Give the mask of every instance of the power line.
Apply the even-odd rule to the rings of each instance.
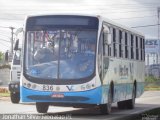
[[[126,18],[122,18],[112,19],[115,20],[128,19],[135,19],[140,18],[153,17],[157,17],[157,15],[154,15],[150,16],[143,16],[139,17],[141,16],[137,17],[132,17]]]
[[[151,24],[153,25],[148,25],[138,26],[130,27],[133,28],[137,28],[146,27],[150,27],[160,25],[160,24]]]
[[[1,26],[0,27],[1,28],[9,28],[11,27]]]
[[[106,13],[106,14],[117,14],[117,13],[133,13],[133,12],[137,12],[140,13],[140,12],[151,12],[151,11],[156,11],[156,10],[144,10],[144,11],[119,11],[119,12],[116,12],[116,11],[108,11],[108,12],[105,12],[105,11],[107,11],[107,10],[104,11],[104,9],[102,11],[100,11],[100,13],[104,13],[105,14]],[[22,22],[23,21],[23,19],[12,19],[12,18],[0,18],[0,20],[13,20],[13,21],[16,21],[17,20],[17,22]],[[119,18],[119,19],[114,19],[114,20],[119,20],[119,19],[132,19],[132,18],[143,18],[143,17],[132,17],[132,18]],[[0,26],[0,28],[9,28],[9,27],[3,27],[3,26]],[[144,17],[155,17],[155,16],[144,16]],[[84,10],[75,10],[79,12],[79,11],[84,11]],[[103,11],[104,11],[104,12]]]
[[[7,36],[9,35],[6,33],[1,33],[0,31],[0,35],[8,37],[11,35]]]
[[[10,37],[6,35],[0,34],[0,36],[2,36],[6,37],[10,39]]]
[[[0,41],[2,45],[3,44],[6,48],[7,46],[7,48],[11,46],[8,46]]]
[[[0,39],[0,41],[10,42],[9,43],[11,42],[9,41],[4,39]]]
[[[123,4],[119,3],[121,4],[117,4],[111,3],[113,4],[106,4],[109,6],[113,5],[118,6],[124,6],[128,5],[126,6],[130,5],[128,6],[132,5],[130,6],[135,5],[133,6],[137,5],[136,6],[140,4],[129,4],[127,3]],[[160,4],[160,2],[153,2],[149,3],[145,2],[147,3],[143,3],[143,5],[156,5]],[[100,6],[101,5],[103,5],[107,3],[105,2],[101,2]],[[99,3],[98,1],[97,4]]]
[[[23,19],[14,19],[10,18],[12,19],[8,18],[0,18],[2,20],[15,20],[19,22],[25,20]],[[8,28],[10,27],[5,27]]]
[[[122,13],[132,13],[137,12],[135,13],[139,12],[137,13],[142,12],[144,12],[142,13],[147,12],[156,11],[156,9],[152,9],[154,10],[143,10],[139,11],[139,10],[134,11],[136,10],[130,11],[120,11],[116,12],[118,11],[114,11],[102,12],[105,13],[109,14]],[[107,11],[107,10],[106,9],[106,11]]]
[[[4,26],[0,26],[0,28],[10,28],[8,30],[12,28],[12,26],[8,27]],[[18,28],[13,27],[16,29]],[[6,20],[8,19],[3,19]],[[15,20],[17,19],[12,19]],[[0,17],[0,19],[1,19],[1,18]]]
[[[38,12],[43,11],[47,12],[46,11],[58,10],[62,10],[62,8],[57,7],[53,9],[47,9],[49,10],[45,9],[46,10],[40,9],[36,9],[22,10],[17,10],[15,11],[19,11],[24,13],[15,13],[15,15],[28,15],[25,13],[24,12],[33,11],[31,12],[35,11]],[[77,8],[76,6],[76,9],[72,8],[74,9],[67,9],[64,11],[72,11],[70,10],[78,11],[82,11],[88,10],[92,9],[88,7],[92,7],[91,6],[88,5],[87,7],[87,4],[85,9],[83,4],[83,10],[82,10],[81,6],[79,7],[78,8],[80,8],[81,9],[77,9]],[[145,7],[142,8],[139,7],[135,8],[123,8],[123,10],[129,10],[138,9],[138,11],[142,10],[140,11],[152,11],[150,10],[152,9],[148,10],[148,6],[147,8]],[[96,8],[97,9],[104,11],[108,11],[108,8],[107,10],[106,5],[100,6],[98,6],[100,8],[97,8],[97,5],[95,6]],[[111,8],[113,9],[109,10],[109,12],[115,12],[115,11],[120,9],[115,8]],[[155,10],[153,11],[155,11],[157,7],[149,7],[153,9]],[[126,12],[131,12],[129,11],[123,11]],[[93,8],[94,7],[93,4],[92,6]],[[6,12],[5,16],[7,14]],[[145,9],[147,10],[144,10]]]
[[[130,12],[134,13],[132,12],[139,12],[137,13],[142,12],[147,12],[156,11],[156,9],[155,8],[151,10],[147,10],[149,9],[145,10],[139,10],[141,9],[145,9],[143,8],[138,8],[138,11],[137,10],[135,11],[136,10],[131,11],[133,10],[129,11],[118,11],[118,12],[115,10],[111,10],[107,11],[109,10],[102,8],[98,8],[101,10],[98,12],[102,13],[106,14],[104,13],[111,14],[124,13],[132,13]],[[2,20],[17,20],[19,22],[23,21],[25,19],[8,18],[0,18]],[[19,14],[21,13],[17,14],[19,13],[15,14],[16,15],[27,15],[25,14]],[[84,11],[86,10],[74,10],[76,11],[80,11],[78,12],[83,11]],[[0,26],[2,28],[10,28],[8,27]],[[129,19],[127,18],[122,18],[125,19]],[[21,10],[21,12],[23,11],[25,10]],[[46,10],[44,11],[48,11],[50,10]],[[72,10],[68,10],[66,11],[70,11]],[[35,10],[38,11],[40,10]],[[87,7],[86,11],[87,9],[88,9]]]
[[[87,4],[82,4],[78,5],[81,7],[82,6],[88,6],[86,7],[91,6],[106,6],[104,7],[109,6],[113,6],[120,7],[118,6],[122,7],[126,6],[125,7],[127,6],[130,7],[134,6],[138,7],[136,6],[143,6],[141,5],[145,6],[143,5],[148,6],[155,6],[153,5],[158,6],[156,5],[160,4],[160,2],[153,3],[149,3],[137,4],[117,4],[111,3],[113,4],[109,4],[106,2],[94,2],[94,4],[86,5]],[[56,8],[54,7],[59,7],[63,5],[60,4],[56,4],[52,7]],[[44,5],[38,5],[39,7],[43,7],[47,5],[42,4]],[[6,7],[4,8],[10,10],[10,7]],[[68,4],[67,4],[63,6],[68,6]],[[73,4],[70,4],[70,6],[73,6]],[[34,6],[30,8],[32,8],[31,11],[34,7]],[[77,5],[76,7],[78,7]]]

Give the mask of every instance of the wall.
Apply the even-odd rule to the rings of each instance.
[[[8,85],[8,84],[10,80],[10,69],[6,68],[4,69],[0,69],[0,81],[4,82],[3,83],[3,85],[6,85],[4,86]]]

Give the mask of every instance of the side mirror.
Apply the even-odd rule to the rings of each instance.
[[[104,44],[110,45],[112,41],[111,40],[111,34],[109,28],[106,26],[105,25],[103,30],[104,40]]]
[[[16,37],[19,33],[23,32],[23,28],[21,27],[22,28],[18,28],[15,33]]]
[[[14,47],[14,50],[19,50],[19,39],[17,39]]]

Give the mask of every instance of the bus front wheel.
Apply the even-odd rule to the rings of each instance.
[[[99,108],[100,106],[100,112],[103,114],[110,114],[111,113],[112,99],[112,94],[111,89],[109,89],[108,96],[108,103],[100,105]]]
[[[10,94],[11,102],[14,103],[19,103],[20,99],[20,93],[18,92],[13,93],[15,92],[11,92]]]
[[[38,113],[47,113],[49,107],[49,103],[37,102],[36,104],[36,108]]]

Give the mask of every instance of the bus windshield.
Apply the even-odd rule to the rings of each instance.
[[[56,30],[48,31],[28,31],[27,33],[28,39],[27,39],[30,47],[28,47],[27,57],[28,74],[35,77],[48,78],[60,78],[64,79],[68,78],[69,79],[86,77],[92,74],[94,69],[95,54],[96,44],[96,31],[92,30],[80,30],[54,29]],[[33,38],[36,34],[37,35],[35,39]]]
[[[66,27],[60,27],[54,28],[48,27],[50,28],[32,30],[28,30],[26,34],[27,37],[26,42],[27,43],[26,47],[25,64],[26,70],[25,70],[27,75],[35,78],[48,79],[59,79],[57,80],[64,79],[74,79],[74,80],[83,78],[91,76],[94,73],[95,69],[95,65],[96,45],[97,33],[98,29],[92,29],[85,27],[81,26],[81,28],[73,27],[74,26],[70,27],[64,26]]]

